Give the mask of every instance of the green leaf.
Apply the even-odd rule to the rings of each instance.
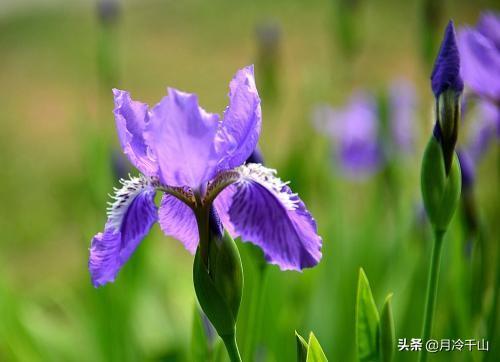
[[[311,332],[309,336],[309,341],[308,345],[306,362],[326,362],[328,361],[317,339],[313,333]]]
[[[381,314],[380,319],[379,337],[380,357],[380,362],[391,362],[393,358],[395,347],[395,330],[393,317],[391,303],[392,293],[386,297]]]
[[[297,354],[297,362],[307,362],[307,357],[308,345],[307,343],[302,336],[301,336],[295,331],[296,340]]]
[[[379,317],[375,302],[374,301],[368,280],[362,268],[360,268],[358,283],[356,314],[356,343],[359,361],[376,361],[378,358],[378,333]]]

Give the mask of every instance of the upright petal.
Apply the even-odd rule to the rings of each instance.
[[[436,98],[444,91],[448,89],[452,89],[458,93],[461,93],[463,89],[463,82],[460,73],[460,58],[455,36],[453,21],[450,21],[447,25],[442,43],[437,57],[435,61],[434,68],[431,75],[431,81],[432,89]]]
[[[197,96],[193,94],[185,93],[169,88],[167,96],[150,111],[150,120],[146,127],[144,138],[158,160],[160,178],[163,183],[173,186],[191,186],[194,190],[213,177],[219,160],[214,144],[214,138],[218,127],[219,115],[208,113],[199,106]]]
[[[216,138],[216,146],[219,152],[224,155],[221,163],[220,168],[224,170],[233,168],[242,165],[253,152],[257,144],[261,127],[261,111],[260,100],[255,83],[253,66],[249,66],[238,71],[233,79],[230,83],[229,104],[225,111],[222,123]]]
[[[155,160],[149,151],[147,146],[144,141],[143,134],[146,125],[148,121],[148,107],[146,104],[132,100],[128,92],[116,89],[113,89],[115,104],[114,112],[117,131],[122,148],[132,164],[144,174],[150,176],[156,176],[158,168]]]
[[[121,268],[130,257],[157,219],[157,210],[154,200],[155,190],[151,185],[148,179],[144,177],[137,177],[122,182],[124,187],[116,191],[113,202],[108,210],[108,220],[103,233],[98,233],[92,240],[90,249],[89,268],[93,284],[97,287],[113,281]]]
[[[282,270],[299,270],[316,265],[321,258],[321,248],[322,240],[317,234],[317,229],[315,221],[305,207],[304,203],[299,199],[297,195],[292,193],[289,187],[279,179],[275,177],[275,171],[258,164],[248,164],[237,169],[241,174],[240,180],[234,184],[235,190],[228,213],[232,225],[243,240],[251,242],[262,249],[268,262],[278,265]]]
[[[168,236],[170,236],[182,242],[185,248],[192,254],[194,254],[198,245],[199,237],[197,222],[194,214],[191,208],[177,198],[171,195],[165,194],[164,193],[159,210],[159,221],[162,231]]]

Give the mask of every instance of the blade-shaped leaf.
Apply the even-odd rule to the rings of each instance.
[[[309,340],[307,354],[306,362],[326,362],[328,361],[317,339],[313,333],[311,332],[309,336]]]
[[[360,268],[358,283],[356,314],[356,342],[359,361],[365,362],[372,361],[376,361],[378,358],[378,335],[379,315],[372,294],[367,277],[362,268]]]
[[[380,319],[379,341],[380,355],[380,362],[391,362],[393,358],[395,347],[395,330],[391,302],[392,297],[392,293],[386,297],[381,314]]]
[[[304,338],[295,331],[296,342],[297,354],[297,362],[306,362],[307,356],[308,345]]]

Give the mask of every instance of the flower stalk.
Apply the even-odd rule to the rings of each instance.
[[[427,341],[431,334],[434,315],[438,285],[438,278],[439,274],[443,239],[445,232],[443,231],[436,231],[434,234],[434,239],[432,251],[431,262],[429,271],[425,309],[424,316],[424,322],[422,336],[422,341]],[[427,360],[427,354],[425,353],[421,353],[419,361],[424,362]]]
[[[427,293],[422,332],[422,340],[424,344],[431,336],[437,293],[443,238],[459,203],[461,191],[461,169],[455,149],[458,133],[458,126],[460,119],[460,97],[463,90],[463,82],[460,76],[460,61],[455,36],[453,22],[450,21],[446,29],[444,37],[431,77],[432,89],[436,99],[436,110],[434,131],[427,145],[423,158],[421,172],[421,183],[422,195],[426,211],[434,232],[434,236],[427,288]],[[422,350],[419,357],[419,362],[425,362],[427,358],[427,352]]]

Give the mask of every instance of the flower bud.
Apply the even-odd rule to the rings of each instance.
[[[444,231],[446,230],[459,202],[461,190],[461,173],[458,159],[453,150],[449,173],[447,174],[445,168],[445,161],[442,148],[440,144],[435,137],[431,137],[428,143],[424,154],[421,171],[421,186],[424,205],[429,219],[431,223],[436,231]]]
[[[210,237],[208,261],[208,267],[202,262],[199,246],[195,256],[193,268],[193,277],[195,290],[200,306],[213,325],[220,337],[234,335],[236,322],[241,299],[243,284],[243,271],[240,256],[234,240],[223,229],[214,208],[210,212]]]
[[[443,153],[446,175],[450,172],[451,165],[458,136],[458,128],[460,116],[460,96],[463,90],[464,85],[460,75],[460,60],[453,23],[451,20],[446,29],[439,53],[436,59],[433,71],[431,77],[431,86],[436,99],[436,121],[434,129],[434,135],[441,145]]]

